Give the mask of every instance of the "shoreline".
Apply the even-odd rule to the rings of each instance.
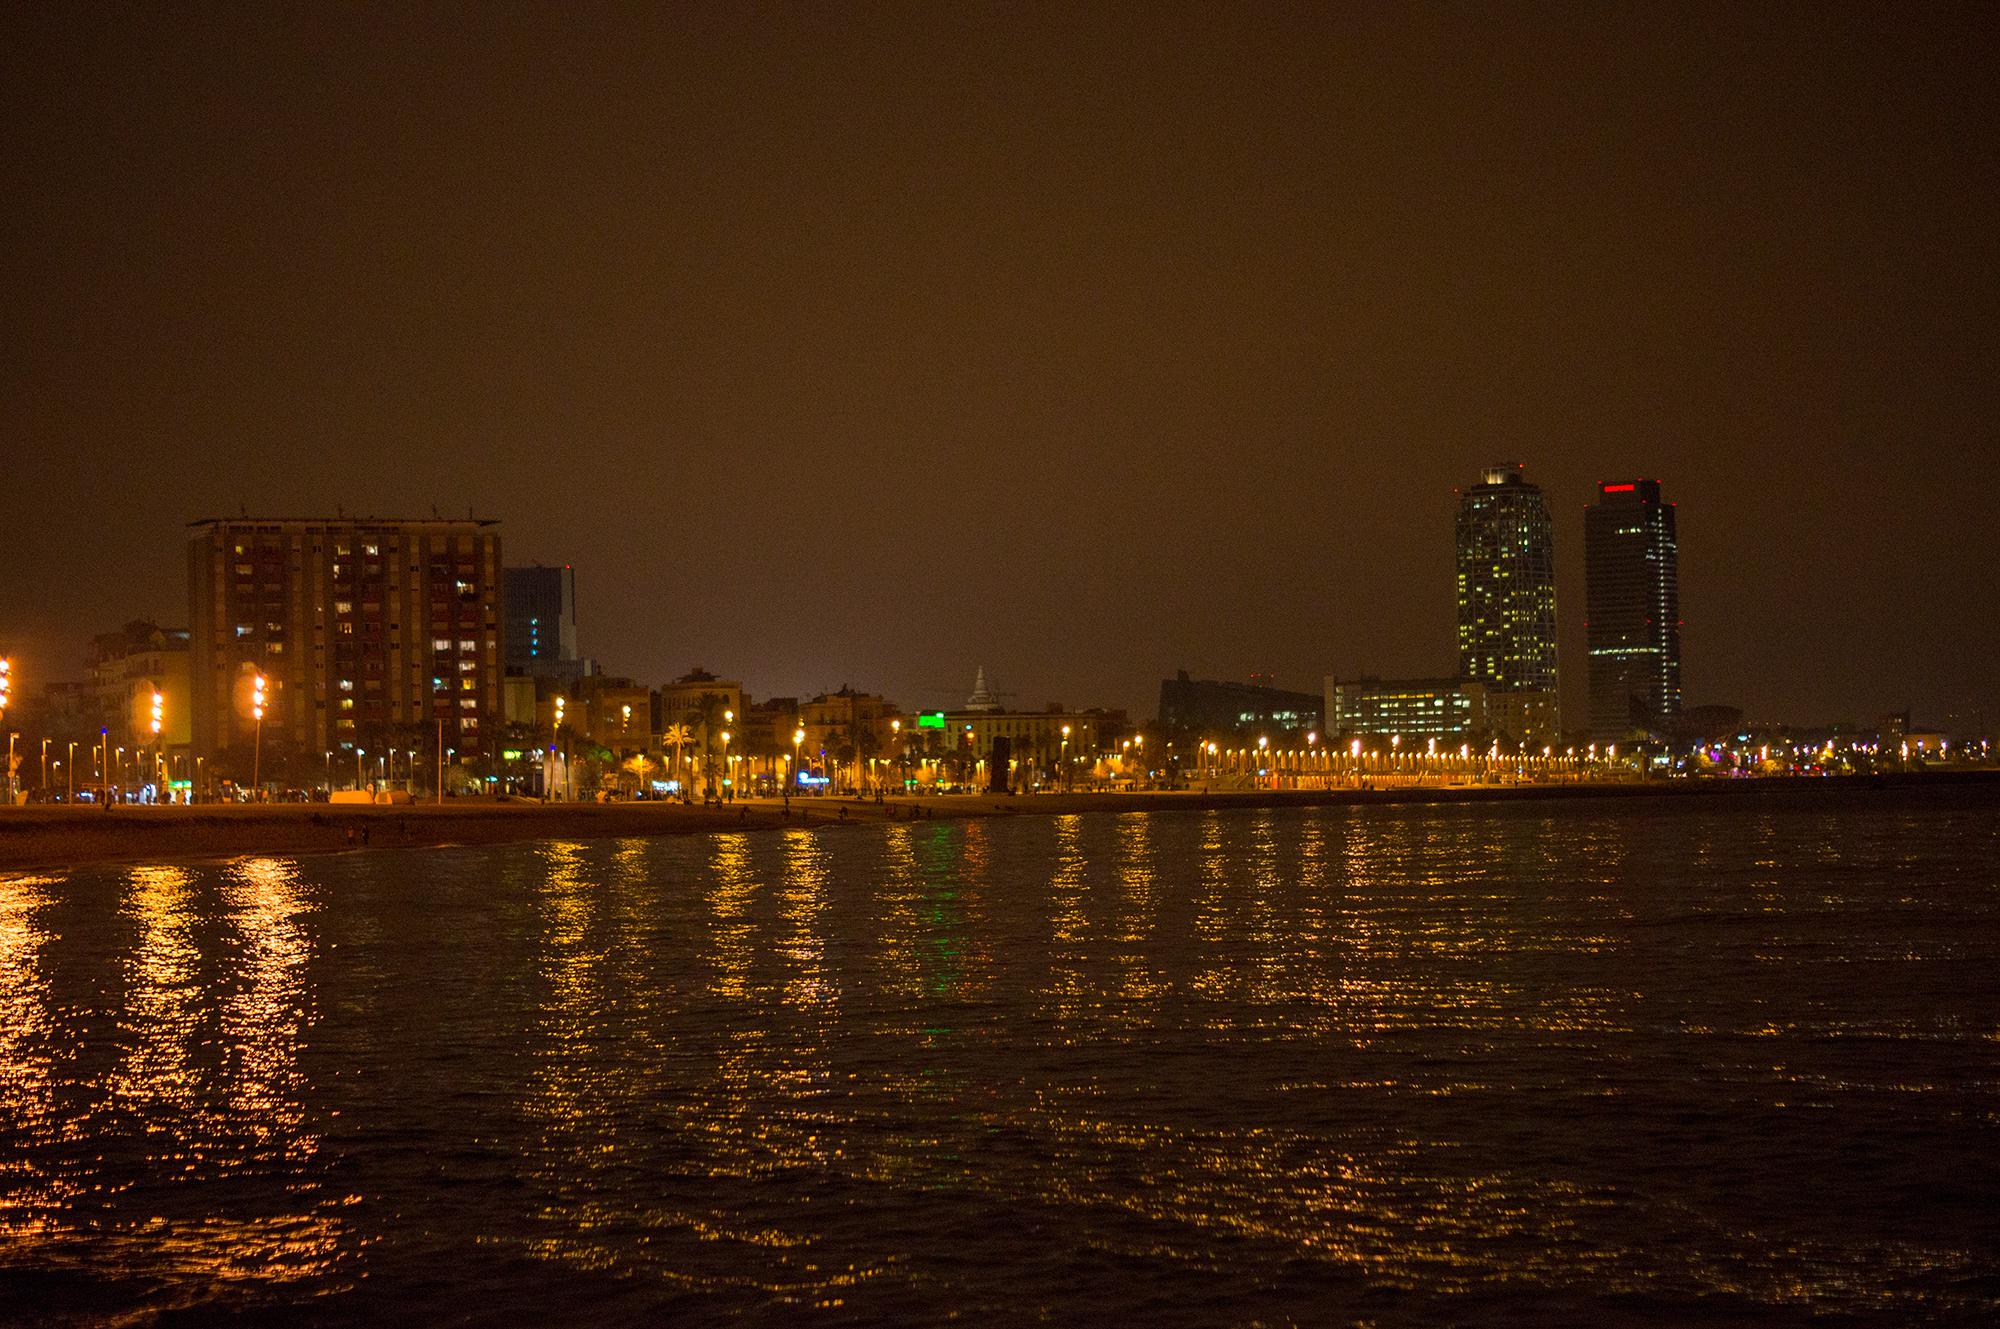
[[[1376,789],[1145,792],[1008,795],[892,796],[880,804],[832,798],[796,798],[788,813],[777,800],[751,800],[722,807],[643,802],[602,804],[456,801],[380,806],[309,804],[112,808],[42,804],[0,809],[0,873],[31,872],[113,862],[209,860],[251,855],[303,855],[373,848],[427,848],[562,839],[621,838],[863,824],[922,819],[947,820],[1034,815],[1501,802],[1581,801],[1624,798],[1761,798],[1813,793],[1949,788],[2000,789],[2000,770],[1975,770],[1813,778],[1714,779],[1569,785],[1423,786]]]

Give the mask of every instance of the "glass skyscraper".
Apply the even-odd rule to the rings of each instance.
[[[1598,502],[1586,509],[1587,629],[1591,732],[1594,740],[1610,742],[1661,734],[1681,709],[1680,646],[1675,509],[1663,501],[1656,480],[1602,483]]]
[[[1487,687],[1489,722],[1496,733],[1516,740],[1554,736],[1560,729],[1557,695],[1558,657],[1552,526],[1540,488],[1525,481],[1520,464],[1487,468],[1478,484],[1462,491],[1456,526],[1459,676]]]

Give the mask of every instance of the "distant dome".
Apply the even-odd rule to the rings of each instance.
[[[988,687],[982,665],[977,671],[974,689],[965,706],[965,710],[977,712],[992,712],[1001,709],[998,700]]]

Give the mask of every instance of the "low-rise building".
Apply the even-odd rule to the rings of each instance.
[[[97,635],[93,640],[90,678],[95,710],[114,747],[175,750],[186,749],[191,738],[190,632],[184,628],[165,628],[149,621],[134,621],[115,632]],[[152,729],[156,711],[161,727],[157,735]]]
[[[856,789],[872,786],[877,763],[892,750],[900,714],[894,704],[877,694],[860,693],[844,686],[838,692],[822,694],[798,707],[798,727],[804,731],[803,753],[809,764],[838,787]]]
[[[1322,728],[1323,697],[1279,689],[1265,684],[1193,679],[1182,669],[1175,678],[1161,682],[1158,724],[1168,734],[1177,738],[1215,739],[1267,737],[1277,743],[1285,735],[1302,735]]]
[[[1330,676],[1325,681],[1325,704],[1329,735],[1394,735],[1464,739],[1490,730],[1489,691],[1482,683],[1454,678],[1430,678],[1387,680],[1371,677],[1342,681]]]

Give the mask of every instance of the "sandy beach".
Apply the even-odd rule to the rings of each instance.
[[[644,802],[602,804],[465,801],[362,807],[315,804],[112,807],[45,805],[0,808],[0,871],[21,871],[103,861],[177,860],[552,839],[611,838],[870,823],[878,821],[1361,804],[1667,797],[1756,797],[1851,788],[1966,785],[2000,788],[2000,772],[1973,771],[1813,780],[1686,781],[1614,784],[1215,792],[1080,793],[1026,796],[966,795],[860,801],[829,798],[748,801],[721,807]]]

